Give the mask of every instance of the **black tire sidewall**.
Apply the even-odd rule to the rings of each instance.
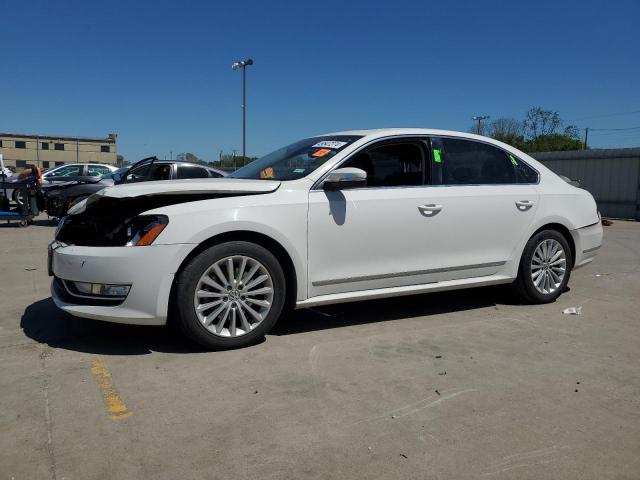
[[[519,269],[519,284],[526,298],[533,303],[550,303],[555,301],[566,288],[570,278],[573,261],[572,252],[566,238],[560,233],[554,230],[544,230],[534,235],[527,243],[522,256]],[[550,294],[543,294],[536,289],[531,276],[531,261],[535,250],[540,243],[547,239],[552,239],[559,242],[564,250],[566,258],[566,272],[561,285],[556,291]]]
[[[180,326],[186,335],[206,348],[214,350],[224,350],[244,347],[255,343],[264,337],[277,321],[283,309],[286,295],[286,283],[283,270],[277,259],[270,251],[259,245],[244,241],[232,241],[213,246],[201,252],[192,259],[178,275],[176,286],[176,311]],[[254,259],[263,264],[271,276],[274,289],[273,303],[267,316],[257,327],[247,334],[233,338],[227,338],[214,335],[200,322],[194,310],[193,300],[195,289],[200,278],[205,271],[218,260],[233,255],[243,255]]]

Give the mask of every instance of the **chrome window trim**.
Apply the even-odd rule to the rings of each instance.
[[[488,186],[492,187],[499,186],[516,186],[539,185],[541,180],[541,176],[540,171],[525,161],[519,156],[508,151],[499,146],[487,141],[449,135],[410,134],[406,135],[399,134],[373,139],[362,145],[332,167],[319,178],[312,186],[310,191],[324,191],[321,187],[322,183],[331,172],[340,167],[347,161],[360,152],[373,144],[384,141],[398,139],[421,139],[426,142],[428,140],[433,138],[437,139],[444,138],[468,141],[482,143],[499,149],[508,155],[512,155],[537,173],[537,181],[534,183],[512,183],[490,184],[451,184],[435,185],[431,183],[426,183],[422,185],[369,187],[346,189],[351,191],[360,190],[368,190],[394,188],[438,187],[459,187],[482,186]],[[430,151],[430,144],[427,149]],[[428,162],[432,161],[429,157]]]

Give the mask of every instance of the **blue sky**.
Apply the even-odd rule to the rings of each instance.
[[[248,73],[248,155],[261,155],[301,137],[344,129],[407,126],[468,130],[472,114],[522,118],[528,107],[539,106],[558,111],[564,119],[586,128],[623,128],[640,126],[640,1],[437,2],[433,1],[299,2],[130,1],[122,2],[1,0],[0,131],[91,136],[119,133],[119,151],[132,161],[152,153],[162,157],[188,150],[207,160],[217,158],[219,150],[241,149],[241,73],[230,70],[231,62],[251,56],[256,61]],[[640,129],[624,131],[593,131],[591,146],[640,146]]]

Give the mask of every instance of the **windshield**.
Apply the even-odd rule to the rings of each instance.
[[[116,174],[122,174],[127,171],[129,167],[122,167],[115,171],[110,171],[101,175],[100,178],[103,179],[111,179]]]
[[[256,160],[230,174],[230,178],[253,179],[295,180],[308,175],[349,145],[363,137],[347,135],[334,135],[332,136],[324,136],[305,139],[280,149]]]

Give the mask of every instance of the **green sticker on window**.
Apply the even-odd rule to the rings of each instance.
[[[433,153],[434,161],[437,163],[442,163],[441,152],[441,150],[437,149],[433,149]]]
[[[514,166],[518,166],[518,162],[517,161],[513,155],[509,155],[509,159],[510,157],[511,162]]]

